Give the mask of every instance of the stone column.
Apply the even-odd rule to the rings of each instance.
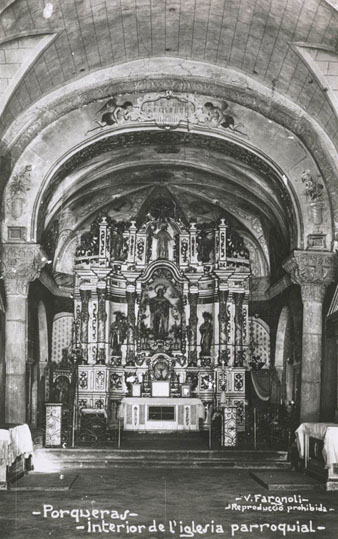
[[[292,282],[300,285],[303,305],[302,363],[301,368],[300,422],[318,422],[320,418],[321,386],[322,342],[322,308],[326,287],[334,279],[335,269],[335,255],[331,253],[315,253],[307,251],[294,251],[293,255],[289,257],[283,266],[290,274]]]
[[[6,373],[5,402],[5,419],[7,423],[24,423],[26,419],[26,365],[28,353],[27,340],[27,302],[29,283],[39,277],[42,267],[46,264],[47,260],[39,246],[35,244],[4,244],[1,249],[1,277],[4,281],[6,296],[6,346],[5,351]]]

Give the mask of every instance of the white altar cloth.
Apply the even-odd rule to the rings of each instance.
[[[33,444],[30,430],[28,425],[24,424],[10,429],[0,429],[0,463],[10,466],[16,459],[18,457],[22,455],[26,458],[33,454]]]
[[[307,453],[306,440],[310,437],[322,440],[324,444],[323,451],[323,457],[328,468],[332,464],[338,463],[338,424],[334,423],[302,423],[296,431],[296,436],[299,453],[301,458],[307,458]]]

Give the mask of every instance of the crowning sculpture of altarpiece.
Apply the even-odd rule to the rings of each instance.
[[[174,200],[160,198],[129,222],[117,222],[104,215],[97,218],[87,233],[83,234],[75,256],[74,317],[72,345],[77,359],[77,380],[76,397],[79,421],[92,413],[101,413],[110,426],[120,417],[124,417],[124,430],[195,430],[208,429],[210,404],[227,404],[237,409],[237,430],[244,430],[245,389],[245,371],[248,366],[249,333],[248,312],[250,266],[249,256],[241,237],[228,227],[225,218],[215,222],[190,222],[178,211]]]

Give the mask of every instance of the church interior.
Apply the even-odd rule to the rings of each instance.
[[[36,452],[52,464],[81,460],[84,451],[94,450],[96,462],[132,449],[153,452],[160,450],[197,451],[237,462],[245,453],[263,461],[268,452],[285,456],[291,467],[304,466],[330,490],[338,490],[338,309],[337,274],[338,224],[338,2],[331,0],[2,0],[0,7],[0,182],[2,199],[0,252],[0,449],[6,452],[0,472],[1,488],[7,488],[11,476],[30,464],[21,455]],[[32,438],[32,451],[17,452],[11,461],[7,445],[13,432]]]

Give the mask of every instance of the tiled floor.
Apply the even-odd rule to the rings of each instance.
[[[338,539],[338,493],[328,493],[321,490],[296,493],[267,491],[252,479],[247,470],[159,469],[122,469],[78,470],[78,476],[70,491],[58,492],[0,492],[0,539],[47,539],[51,537],[66,539],[96,537],[154,539],[176,539],[194,537],[198,539],[229,538],[267,539],[282,537],[292,538],[308,536],[320,539]],[[286,505],[292,507],[300,505],[298,495],[307,501],[303,501],[302,510],[288,509],[284,506],[282,511],[263,512],[263,508],[278,507],[278,497],[294,497]],[[180,532],[180,520],[183,526],[210,524],[209,529],[196,528],[191,534],[188,528]],[[129,510],[125,520],[110,518],[116,516],[112,511],[123,513]],[[83,516],[76,523],[76,516],[80,509],[84,510]],[[74,510],[73,516],[64,513],[62,519],[60,509],[68,511]],[[257,508],[243,511],[244,505],[253,505]],[[309,502],[317,511],[304,511],[304,507],[310,509]],[[110,512],[99,515],[94,512],[98,509]],[[265,502],[259,495],[273,497]],[[324,504],[329,512],[318,511]],[[94,510],[90,522],[87,515]],[[165,531],[161,531],[159,524],[164,525]],[[247,502],[244,497],[250,495],[251,499]],[[110,524],[116,528],[109,531]],[[44,509],[47,518],[42,517]],[[152,524],[155,519],[156,530]],[[292,529],[286,529],[287,523]],[[102,515],[105,522],[102,526]]]

